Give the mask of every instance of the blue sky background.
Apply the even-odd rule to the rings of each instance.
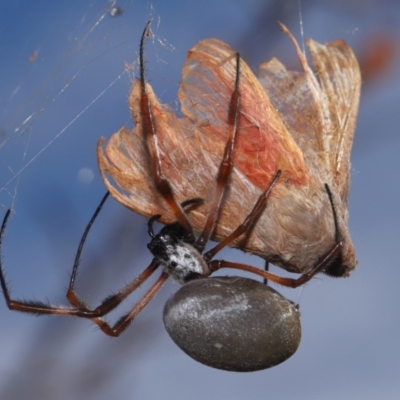
[[[321,42],[342,38],[350,43],[360,58],[374,46],[373,39],[380,35],[393,40],[393,54],[385,69],[365,82],[352,157],[352,182],[350,198],[350,229],[360,265],[349,279],[316,278],[301,290],[277,289],[293,300],[301,303],[303,337],[299,350],[292,358],[277,367],[256,373],[238,374],[214,370],[196,363],[178,349],[164,330],[161,316],[164,302],[178,286],[170,282],[119,339],[108,338],[85,320],[59,317],[35,317],[9,311],[0,300],[0,398],[10,400],[28,398],[32,400],[62,399],[231,399],[397,399],[400,388],[400,315],[399,311],[400,167],[400,6],[397,1],[309,1],[301,1],[304,35]],[[122,1],[117,4],[125,13],[112,19],[107,13],[107,1],[1,1],[0,9],[0,212],[12,206],[14,210],[5,239],[2,258],[15,297],[65,304],[64,295],[78,242],[85,226],[105,191],[97,169],[95,150],[99,136],[108,137],[121,126],[132,124],[127,104],[130,82],[138,71],[124,68],[136,60],[140,35],[147,21],[153,17],[154,40],[148,41],[146,54],[149,79],[161,100],[175,108],[180,72],[188,49],[201,38],[214,37],[224,40],[237,50],[255,71],[260,62],[275,56],[290,65],[296,66],[294,52],[287,38],[281,34],[277,22],[282,21],[300,39],[299,1],[172,1],[166,2]],[[82,262],[78,290],[92,306],[139,273],[150,261],[145,219],[130,212],[111,199],[98,220],[88,241]],[[236,251],[225,251],[223,257],[261,266],[263,261]],[[115,319],[135,301],[134,295],[111,317]]]

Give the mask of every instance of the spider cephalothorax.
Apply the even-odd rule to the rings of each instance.
[[[209,275],[209,269],[206,262],[200,252],[190,243],[185,242],[185,232],[179,223],[168,224],[162,228],[158,234],[154,235],[151,224],[152,220],[149,220],[149,232],[152,239],[147,246],[157,262],[164,267],[164,271],[181,284],[183,284],[194,278]]]

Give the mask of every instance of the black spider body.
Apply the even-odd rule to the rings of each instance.
[[[207,264],[202,255],[192,244],[185,241],[185,231],[179,223],[175,223],[164,226],[157,235],[152,234],[152,229],[150,230],[152,238],[151,242],[148,244],[148,248],[158,263],[164,267],[164,271],[180,284],[183,284],[195,278],[209,275],[209,269]]]

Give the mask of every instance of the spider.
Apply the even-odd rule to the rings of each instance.
[[[314,275],[328,267],[332,261],[339,257],[342,249],[341,235],[338,225],[336,212],[329,186],[324,185],[332,208],[335,227],[335,242],[327,253],[322,256],[309,271],[296,279],[280,277],[265,270],[239,263],[213,259],[218,252],[251,228],[265,208],[269,194],[280,178],[281,173],[279,169],[266,189],[260,196],[245,220],[227,237],[210,250],[204,253],[204,249],[214,230],[233,166],[233,157],[237,133],[239,129],[240,103],[241,99],[240,88],[240,56],[236,52],[236,79],[234,83],[227,117],[230,129],[222,160],[217,174],[215,191],[210,205],[207,219],[202,233],[196,238],[187,215],[191,208],[200,204],[203,200],[199,198],[190,199],[180,204],[176,201],[170,184],[163,175],[157,139],[156,125],[148,97],[144,63],[144,50],[145,40],[150,34],[150,20],[146,26],[141,37],[139,56],[140,74],[142,127],[147,143],[155,185],[159,194],[166,202],[176,217],[176,222],[166,225],[156,234],[153,229],[153,223],[162,216],[156,214],[148,220],[148,232],[151,238],[148,248],[154,257],[151,263],[142,273],[117,292],[104,299],[96,308],[89,307],[76,293],[74,288],[81,254],[87,236],[109,193],[105,195],[88,224],[79,243],[66,296],[72,307],[65,307],[48,304],[44,302],[15,300],[11,298],[2,265],[0,263],[0,282],[8,309],[40,315],[48,314],[74,316],[91,319],[108,336],[119,336],[161,288],[170,276],[182,284],[201,278],[206,278],[221,268],[231,268],[249,272],[279,284],[295,288],[309,281]],[[115,308],[153,274],[159,267],[163,268],[160,276],[131,310],[120,318],[113,326],[101,318]],[[10,208],[5,215],[0,234],[0,251],[11,210]]]

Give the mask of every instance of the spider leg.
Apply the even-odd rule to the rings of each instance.
[[[149,35],[151,21],[149,21],[146,26],[142,35],[140,45],[140,53],[139,57],[140,67],[141,99],[140,98],[141,122],[144,135],[146,137],[148,149],[152,163],[153,176],[157,190],[163,197],[181,225],[187,233],[186,239],[188,243],[194,243],[195,238],[192,227],[186,214],[181,206],[174,197],[171,185],[164,176],[161,169],[161,159],[158,142],[156,122],[153,116],[150,102],[147,91],[145,78],[144,55],[144,45],[146,37]]]
[[[191,211],[191,208],[198,206],[198,205],[203,203],[203,199],[199,198],[194,198],[185,201],[181,203],[181,207],[186,210],[184,211],[187,213]],[[148,221],[148,233],[151,238],[154,238],[155,236],[154,232],[153,227],[154,222],[161,218],[161,214],[156,214],[151,217]]]
[[[116,337],[120,335],[130,324],[134,319],[140,312],[152,299],[155,295],[161,288],[169,277],[167,273],[163,272],[156,281],[133,308],[126,314],[119,319],[113,327],[108,323],[100,318],[95,318],[91,320],[96,323],[103,332],[110,336]]]
[[[106,192],[86,227],[79,244],[74,263],[66,296],[69,301],[74,307],[89,311],[93,311],[91,307],[86,304],[75,292],[75,284],[78,268],[80,263],[81,255],[85,243],[92,226],[101,210],[109,195],[109,191]],[[117,306],[156,270],[154,263],[151,263],[149,267],[136,279],[115,294],[106,299],[106,306],[103,301],[102,306],[103,306],[99,311],[99,307],[96,308],[96,312],[103,312],[105,314]]]
[[[233,165],[233,154],[237,135],[240,110],[240,103],[241,97],[239,89],[240,67],[240,58],[239,53],[236,53],[236,79],[233,92],[231,96],[228,114],[228,122],[230,129],[227,143],[226,144],[222,161],[220,165],[217,177],[217,183],[214,197],[211,203],[209,212],[205,226],[203,231],[196,241],[194,245],[197,250],[202,253],[212,233],[213,233],[224,193]]]
[[[93,309],[84,302],[74,291],[74,286],[76,279],[77,271],[85,241],[92,226],[103,206],[108,196],[108,192],[103,198],[88,224],[81,239],[75,259],[69,287],[67,293],[67,298],[72,305],[78,309],[85,311],[87,319],[90,314],[97,317],[91,318],[94,323],[98,325],[103,332],[111,336],[118,336],[132,321],[135,317],[154,296],[162,286],[169,276],[163,273],[143,297],[139,301],[130,312],[123,317],[112,327],[100,317],[106,314],[115,308],[145,281],[150,277],[159,266],[154,259],[150,265],[134,280],[116,293],[108,297],[97,307]],[[181,203],[182,209],[191,206],[195,206],[202,203],[203,200],[199,198],[194,198]],[[148,231],[150,236],[154,237],[153,227],[152,229],[153,222],[160,218],[160,215],[156,215],[148,220]]]
[[[11,213],[11,209],[9,209],[5,215],[2,225],[0,233],[0,282],[3,294],[7,305],[10,310],[14,310],[23,312],[27,312],[39,315],[46,314],[69,315],[76,315],[80,310],[71,309],[60,306],[54,306],[47,304],[43,302],[33,301],[25,301],[13,300],[10,295],[10,290],[6,281],[2,263],[2,257],[1,252],[2,244],[8,220]]]
[[[138,276],[120,290],[104,299],[99,306],[94,309],[90,307],[72,290],[68,290],[67,297],[70,303],[76,308],[85,312],[82,316],[86,318],[95,318],[103,316],[115,308],[150,277],[154,273],[158,267],[158,263],[153,259],[149,266]]]
[[[84,232],[81,238],[75,258],[71,275],[70,280],[69,287],[67,293],[67,298],[69,298],[69,294],[73,292],[77,274],[78,267],[80,262],[81,254],[88,235],[93,224],[101,210],[109,195],[108,191],[103,197],[96,210],[86,227]]]
[[[103,198],[89,222],[83,234],[78,247],[73,268],[71,275],[70,282],[66,297],[73,306],[77,308],[85,311],[90,314],[102,316],[114,309],[145,281],[151,276],[158,267],[158,264],[153,260],[149,266],[135,279],[117,292],[103,300],[100,306],[96,307],[94,310],[90,307],[75,293],[74,288],[82,251],[87,237],[92,226],[108,197],[109,193],[108,191]],[[99,317],[96,317],[91,320],[98,325],[102,331],[111,336],[118,336],[119,334],[115,334],[114,329],[110,327],[110,325]],[[147,293],[136,305],[140,307],[134,308],[140,310],[129,320],[131,321],[138,312],[149,302],[145,300]],[[190,202],[193,203],[199,200],[195,199]],[[153,287],[153,296],[158,290],[158,288],[155,292]],[[149,220],[149,230],[150,228],[150,222],[152,219]]]
[[[112,326],[101,318],[93,318],[92,321],[98,325],[103,332],[110,336],[118,336],[126,329],[136,316],[147,304],[161,288],[170,275],[163,272],[158,279],[153,285],[133,308],[130,312],[125,315],[113,326]],[[93,312],[99,312],[103,315],[110,311],[117,306],[131,293],[153,273],[158,266],[154,259],[149,267],[138,277],[130,284],[126,285],[126,287],[104,300],[100,306],[96,308]],[[75,293],[68,293],[67,296],[72,304],[79,308],[83,308],[90,310],[81,299],[77,297]],[[181,203],[182,208],[199,205],[204,201],[200,198],[192,198]],[[153,222],[159,218],[158,214],[149,219],[148,226],[149,236],[154,237],[154,234],[152,226]],[[71,298],[68,295],[75,296]],[[77,259],[79,258],[77,253]]]
[[[268,272],[269,270],[269,261],[265,260],[264,269],[264,271]],[[268,280],[265,278],[263,278],[263,281],[264,285],[268,285]]]
[[[238,227],[227,237],[213,248],[204,254],[204,259],[208,262],[221,250],[228,245],[234,240],[249,230],[248,229],[257,221],[265,207],[268,197],[273,187],[279,178],[281,174],[281,170],[278,170],[275,176],[265,191],[261,194],[251,212],[246,218],[242,224]]]
[[[325,188],[327,192],[332,209],[335,229],[335,242],[329,251],[319,259],[313,267],[308,272],[303,274],[297,279],[281,277],[264,270],[244,264],[225,261],[226,260],[213,260],[208,263],[211,273],[212,273],[222,268],[230,268],[242,270],[253,273],[264,278],[285,286],[296,288],[311,280],[317,273],[322,272],[329,267],[340,257],[342,250],[342,244],[341,233],[339,227],[337,215],[333,200],[333,196],[329,187],[326,183]],[[274,178],[276,180],[279,175]]]
[[[43,302],[31,301],[25,301],[13,300],[10,295],[10,290],[6,281],[2,263],[2,257],[1,252],[2,244],[6,228],[7,222],[11,213],[11,209],[9,209],[5,215],[2,225],[0,233],[0,282],[3,294],[7,305],[10,310],[14,310],[23,312],[27,312],[39,315],[46,314],[71,315],[76,315],[76,310],[63,307],[59,306],[52,306]]]
[[[118,336],[132,321],[135,317],[154,296],[162,286],[169,276],[164,272],[133,308],[129,314],[124,317],[112,328],[100,318],[116,307],[131,293],[150,277],[159,266],[155,260],[136,278],[122,289],[104,300],[98,307],[93,310],[87,307],[83,301],[71,290],[67,297],[74,307],[55,306],[44,302],[36,301],[24,301],[11,299],[10,290],[6,281],[3,268],[1,261],[1,252],[2,244],[8,220],[11,213],[11,209],[9,209],[4,217],[0,233],[0,283],[6,303],[9,309],[39,315],[64,315],[81,317],[91,319],[106,333],[112,336]],[[84,231],[87,235],[88,228]],[[106,198],[103,198],[103,205]],[[81,245],[78,251],[81,252]],[[91,223],[94,222],[92,217]],[[99,210],[96,210],[97,215]]]
[[[313,278],[318,273],[323,271],[340,253],[342,249],[342,243],[336,243],[330,250],[309,272],[305,273],[296,279],[292,278],[287,278],[276,275],[258,268],[243,264],[221,260],[214,260],[209,263],[210,270],[214,272],[222,268],[229,268],[242,270],[253,273],[264,278],[287,287],[296,288],[304,284]]]

